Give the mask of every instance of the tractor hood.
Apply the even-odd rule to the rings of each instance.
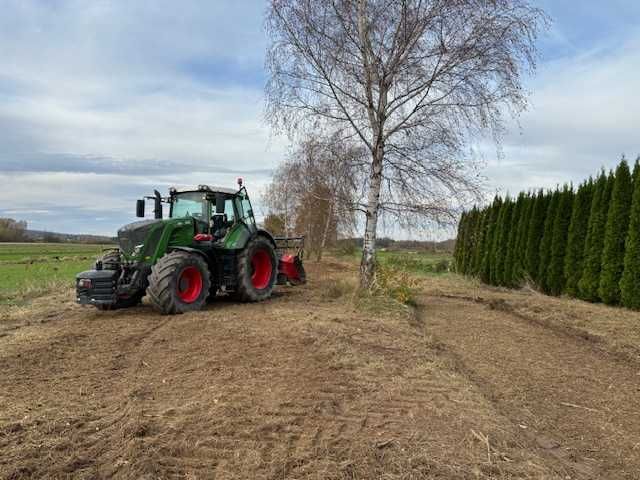
[[[151,220],[147,220],[137,221],[124,226],[118,230],[118,242],[121,250],[125,255],[130,256],[136,246],[144,243],[154,226],[165,221],[159,219],[155,219]]]

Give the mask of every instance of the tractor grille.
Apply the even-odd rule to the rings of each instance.
[[[120,248],[126,255],[131,255],[136,245],[143,244],[150,231],[160,220],[146,220],[132,223],[121,228],[118,232],[118,240]]]
[[[115,303],[116,299],[117,280],[118,272],[111,270],[92,270],[78,274],[76,284],[78,302],[82,304],[110,304]],[[80,287],[80,279],[91,279],[91,284],[90,288]]]
[[[116,291],[116,287],[114,281],[110,280],[101,280],[94,279],[92,282],[92,286],[90,289],[84,288],[78,288],[77,292],[79,296],[85,296],[96,299],[103,300],[111,300]]]

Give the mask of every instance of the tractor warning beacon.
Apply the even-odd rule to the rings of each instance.
[[[270,297],[276,283],[297,285],[305,282],[305,273],[302,263],[304,237],[275,237],[257,226],[246,189],[239,178],[239,191],[200,185],[196,188],[183,190],[171,188],[168,197],[162,197],[156,189],[154,196],[144,197],[154,201],[154,219],[138,221],[122,227],[118,232],[118,248],[106,251],[93,270],[82,272],[76,276],[77,302],[84,305],[93,305],[102,311],[130,307],[139,304],[145,294],[156,310],[164,314],[176,314],[200,309],[219,292],[226,292],[241,301],[260,301]],[[145,217],[145,199],[137,200],[136,216]],[[163,219],[163,203],[169,204],[169,218]]]

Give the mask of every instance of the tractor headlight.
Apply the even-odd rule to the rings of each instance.
[[[134,254],[132,255],[138,257],[141,253],[144,245],[142,244],[135,246],[132,253]]]
[[[90,289],[92,285],[91,279],[85,278],[81,278],[80,280],[79,278],[77,284],[78,288],[86,289]]]

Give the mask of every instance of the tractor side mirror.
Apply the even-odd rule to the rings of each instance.
[[[225,212],[225,201],[226,199],[224,194],[220,193],[216,193],[215,199],[216,209],[216,214],[224,214]]]
[[[145,216],[145,200],[143,199],[138,199],[136,202],[136,216],[141,218]]]

